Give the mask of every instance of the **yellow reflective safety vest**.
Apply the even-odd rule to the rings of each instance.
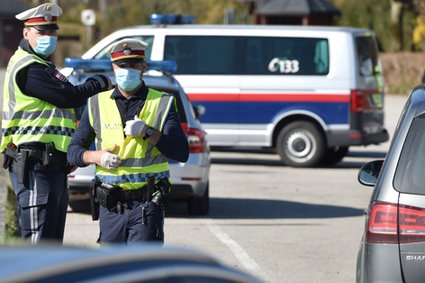
[[[122,162],[118,168],[113,170],[106,169],[100,166],[96,166],[96,178],[103,183],[118,186],[125,190],[129,190],[140,189],[146,185],[149,177],[153,176],[157,181],[163,178],[169,178],[169,167],[168,160],[156,147],[149,143],[141,137],[125,136],[120,114],[115,100],[111,97],[113,90],[100,93],[90,98],[88,103],[89,117],[90,123],[96,134],[95,145],[97,150],[105,149],[117,144],[116,150],[113,154],[118,154],[121,158]],[[146,124],[160,131],[162,131],[165,120],[173,103],[173,97],[150,88],[147,97],[139,116]]]
[[[47,102],[34,97],[25,95],[18,87],[16,81],[16,76],[19,71],[31,64],[35,62],[48,66],[46,62],[37,56],[29,53],[20,48],[18,48],[14,55],[10,59],[5,76],[3,93],[4,93],[3,107],[2,134],[2,139],[0,147],[1,152],[10,142],[19,145],[26,142],[39,142],[48,143],[53,142],[56,149],[66,153],[72,135],[76,128],[76,117],[73,109],[67,109],[59,108]]]

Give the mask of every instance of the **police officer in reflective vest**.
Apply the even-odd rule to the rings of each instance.
[[[83,85],[75,86],[68,82],[49,60],[49,56],[55,51],[58,27],[57,19],[63,12],[58,5],[49,3],[27,10],[15,16],[24,23],[23,38],[9,62],[4,80],[3,101],[2,139],[0,149],[5,155],[3,167],[9,170],[11,182],[17,197],[22,237],[35,244],[41,239],[57,240],[61,243],[63,239],[68,200],[67,187],[67,176],[69,168],[66,158],[67,147],[76,128],[75,112],[72,108],[84,105],[88,97],[111,88],[111,82],[106,76],[100,75],[91,77]]]
[[[169,174],[168,158],[183,162],[188,159],[188,142],[178,119],[173,96],[146,87],[142,79],[146,64],[144,60],[146,43],[132,39],[125,39],[116,43],[111,50],[112,63],[117,85],[114,90],[101,93],[89,99],[88,106],[83,115],[79,127],[70,144],[68,158],[69,162],[81,166],[96,163],[96,183],[95,196],[100,205],[99,222],[101,243],[137,243],[148,241],[164,242],[163,224],[165,203],[170,189],[168,180]],[[94,141],[97,150],[87,150]]]

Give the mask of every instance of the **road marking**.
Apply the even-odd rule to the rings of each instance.
[[[233,254],[245,268],[265,280],[269,281],[266,275],[259,266],[239,244],[234,240],[218,226],[214,224],[211,219],[207,219],[207,226],[214,236],[220,240]]]

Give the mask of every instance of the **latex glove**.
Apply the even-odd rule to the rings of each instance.
[[[121,159],[119,155],[114,154],[107,152],[103,154],[101,158],[101,165],[103,168],[110,169],[117,169],[121,162]]]
[[[141,136],[142,131],[145,125],[145,123],[136,115],[135,114],[134,120],[130,120],[126,122],[126,125],[124,129],[125,135],[130,136]]]

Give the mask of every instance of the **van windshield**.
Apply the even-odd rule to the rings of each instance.
[[[360,36],[356,38],[357,56],[358,60],[359,74],[362,76],[373,76],[377,72],[379,72],[378,59],[378,53],[376,44],[372,36]]]
[[[176,74],[207,75],[327,75],[329,71],[329,53],[328,40],[323,38],[277,37],[223,36],[166,36],[164,51],[164,59],[176,61],[178,66]]]

